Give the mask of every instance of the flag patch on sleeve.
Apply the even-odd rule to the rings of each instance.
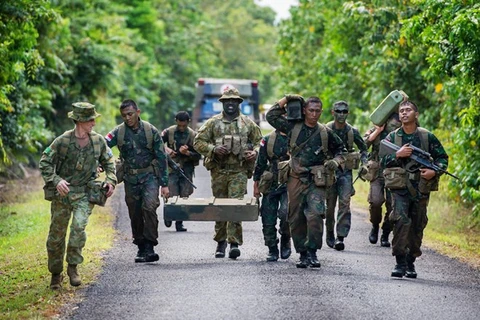
[[[110,131],[105,137],[106,140],[110,142],[113,138],[114,136]]]
[[[260,140],[260,145],[261,147],[265,146],[265,142],[266,143],[264,138],[262,138],[261,142]]]

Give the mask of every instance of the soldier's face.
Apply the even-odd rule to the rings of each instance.
[[[129,107],[122,109],[121,110],[121,115],[124,121],[127,126],[134,129],[138,128],[139,121],[140,109],[135,110],[134,107],[130,106]]]
[[[403,105],[399,107],[399,112],[398,110],[400,120],[402,124],[407,124],[414,123],[419,114],[412,106],[408,105]]]
[[[349,113],[348,109],[344,108],[335,108],[332,112],[334,119],[339,123],[345,123],[347,119]]]
[[[234,99],[227,99],[222,101],[223,105],[223,109],[226,114],[229,115],[235,115],[239,113],[239,110],[240,100]]]
[[[177,126],[177,130],[181,132],[185,132],[185,130],[187,130],[189,121],[182,121],[176,120]]]
[[[312,125],[316,124],[318,121],[322,112],[322,105],[319,103],[315,102],[311,102],[306,106],[304,107],[303,112],[305,116],[305,122]]]
[[[92,132],[93,128],[95,125],[95,119],[93,119],[86,122],[77,122],[77,126],[78,126],[84,131],[89,133]]]

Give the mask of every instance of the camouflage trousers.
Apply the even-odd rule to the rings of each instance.
[[[274,246],[278,244],[279,240],[277,236],[277,231],[276,227],[277,219],[279,219],[279,231],[280,235],[290,238],[290,229],[287,217],[287,206],[288,200],[286,190],[280,193],[273,193],[263,196],[260,209],[262,221],[262,228],[265,244],[268,247]]]
[[[159,185],[158,180],[153,174],[149,174],[146,179],[136,184],[129,183],[125,181],[125,200],[128,208],[131,225],[133,239],[133,243],[137,245],[142,244],[146,241],[148,241],[156,245],[158,244],[158,219],[156,211],[160,204],[159,195]]]
[[[230,198],[243,199],[246,192],[247,184],[247,174],[245,171],[239,172],[230,172],[225,170],[213,169],[211,172],[211,183],[213,196],[217,198]],[[241,221],[217,221],[215,224],[215,231],[214,240],[218,242],[226,240],[229,243],[235,243],[239,245],[243,244],[242,226]]]
[[[429,199],[429,195],[425,195],[419,199],[412,199],[408,191],[406,190],[392,191],[393,203],[393,210],[390,214],[389,218],[393,227],[392,254],[393,256],[410,254],[414,257],[418,257],[422,255],[421,246],[423,238],[423,232],[428,223],[427,210]]]
[[[86,193],[74,193],[70,192],[67,197],[59,197],[54,199],[51,204],[51,220],[49,232],[46,244],[48,256],[48,269],[53,274],[60,274],[63,270],[63,261],[65,254],[65,242],[68,225],[71,217],[70,233],[66,253],[66,259],[67,263],[77,265],[83,262],[82,250],[85,245],[87,237],[85,230],[90,215],[93,209],[94,205],[89,202]]]
[[[336,173],[336,182],[331,187],[327,189],[327,199],[326,228],[327,232],[334,230],[335,224],[335,208],[338,200],[336,231],[337,236],[346,237],[348,236],[351,226],[351,214],[350,205],[351,197],[354,193],[352,175],[352,170],[345,170],[345,172],[338,170]]]
[[[325,217],[325,202],[326,192],[325,188],[315,186],[312,182],[304,183],[296,177],[290,176],[287,184],[288,200],[288,221],[290,225],[291,234],[296,252],[304,252],[308,249],[321,249],[322,245],[323,229],[323,220]]]
[[[389,220],[389,215],[392,209],[392,195],[390,190],[385,187],[385,182],[383,178],[378,178],[370,182],[370,188],[368,196],[370,220],[373,226],[379,226],[382,220],[382,206],[385,202],[386,208],[385,215],[383,221],[382,228],[383,232],[387,234],[391,232],[391,224]]]
[[[176,196],[184,197],[188,197],[192,194],[194,190],[192,185],[183,177],[177,172],[171,172],[168,177],[169,183],[169,193],[171,197]],[[184,168],[184,172],[188,179],[193,182],[193,172],[194,174],[193,168]]]

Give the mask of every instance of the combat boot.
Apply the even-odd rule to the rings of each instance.
[[[327,231],[326,238],[326,243],[328,247],[333,248],[335,243],[335,236],[333,231]]]
[[[229,257],[231,259],[235,259],[241,255],[240,248],[239,250],[238,245],[239,244],[233,243],[230,244]]]
[[[145,244],[145,262],[154,262],[159,260],[159,256],[154,250],[154,246],[152,242],[148,241],[146,241]]]
[[[266,259],[266,261],[273,262],[278,260],[279,258],[279,252],[278,247],[276,244],[275,246],[271,246],[269,247],[269,251],[268,255]]]
[[[179,232],[186,232],[187,230],[183,225],[183,221],[176,221],[175,223],[176,231]]]
[[[369,235],[369,240],[371,244],[376,244],[378,241],[379,226],[377,225],[373,225]]]
[[[51,278],[50,289],[54,290],[58,290],[61,289],[62,286],[63,276],[62,274],[52,274]]]
[[[224,241],[219,241],[217,244],[216,252],[215,253],[215,257],[218,258],[224,258],[225,256],[225,252],[227,245],[227,244],[226,240],[222,240]]]
[[[164,225],[168,228],[170,228],[172,225],[172,221],[170,220],[164,220]]]
[[[344,241],[344,237],[338,235],[335,241],[334,247],[337,251],[341,251],[345,249],[345,245],[343,241]]]
[[[318,249],[309,249],[308,252],[308,260],[310,267],[315,268],[320,268],[320,266],[321,266],[316,254],[317,250]]]
[[[281,237],[280,246],[280,255],[281,259],[287,259],[290,257],[291,253],[291,246],[290,237],[284,236]]]
[[[300,256],[299,260],[296,265],[297,268],[307,268],[309,264],[309,261],[307,251],[303,251],[305,252],[300,252]]]
[[[406,264],[407,262],[405,276],[408,278],[417,278],[417,274],[415,268],[414,263],[416,259],[417,258],[411,255],[409,253],[406,257]]]
[[[69,277],[70,281],[70,285],[74,286],[78,286],[81,285],[81,280],[77,270],[77,265],[69,264],[68,265],[67,270],[67,274]]]
[[[402,278],[405,274],[407,265],[406,263],[406,259],[405,255],[399,255],[395,256],[396,260],[396,264],[394,268],[391,273],[391,277],[393,277]]]
[[[138,246],[138,250],[137,254],[135,258],[135,263],[142,263],[146,262],[146,254],[145,245],[143,244],[139,244]]]
[[[383,232],[380,239],[380,243],[381,247],[390,247],[391,244],[390,243],[388,239],[389,237],[389,232]]]

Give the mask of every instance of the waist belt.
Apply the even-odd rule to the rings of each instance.
[[[154,170],[152,166],[151,165],[145,168],[132,169],[128,169],[127,172],[128,174],[133,175],[145,173],[154,172]]]
[[[86,192],[86,187],[87,189],[86,185],[82,186],[70,186],[72,185],[68,186],[69,190],[69,192],[79,193],[82,192]]]

